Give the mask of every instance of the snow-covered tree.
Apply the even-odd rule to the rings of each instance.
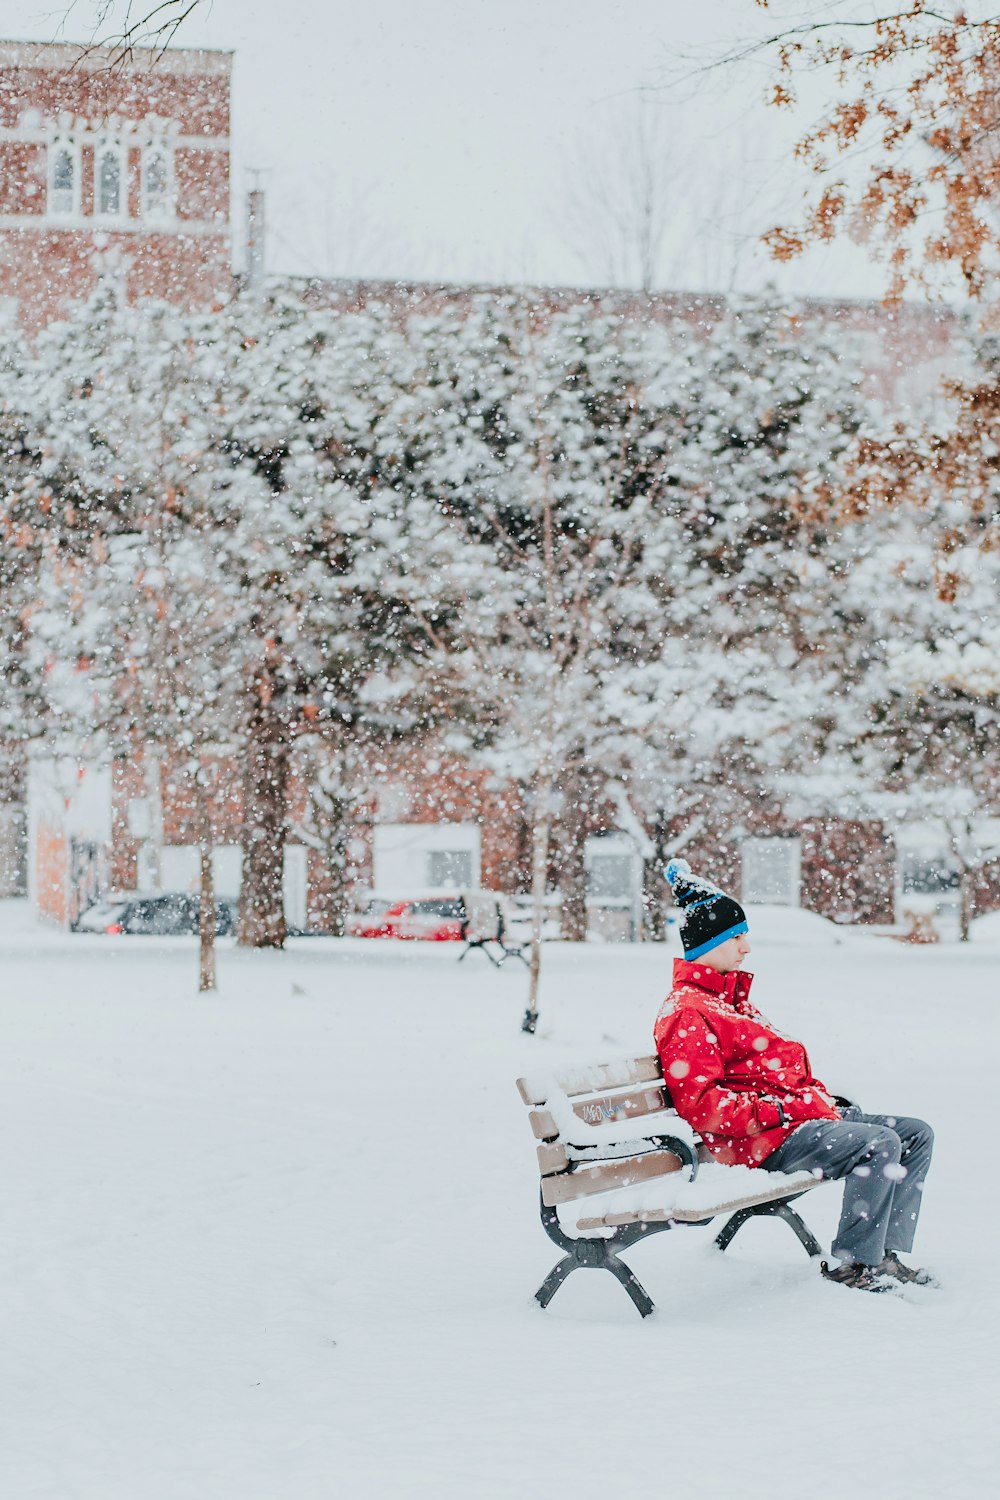
[[[244,716],[244,896],[240,921],[240,940],[257,945],[282,941],[281,881],[290,754],[298,734],[329,731],[335,741],[356,732],[397,736],[431,724],[440,707],[434,683],[412,670],[426,652],[426,631],[406,602],[403,584],[412,537],[381,443],[380,423],[387,384],[386,365],[399,345],[388,311],[373,306],[348,316],[305,306],[297,296],[277,294],[266,302],[251,298],[235,303],[200,345],[194,384],[209,408],[208,453],[197,484],[196,524],[210,533],[230,595],[234,634],[228,669],[239,686]]]
[[[288,824],[297,841],[322,856],[324,879],[320,896],[324,930],[338,937],[345,934],[359,864],[353,850],[363,830],[373,821],[373,774],[385,749],[382,737],[374,734],[369,740],[355,732],[339,739],[329,733],[300,736],[293,757],[294,774],[303,791],[301,808]]]
[[[668,721],[662,748],[681,774],[665,785],[686,790],[669,815],[658,819],[680,834],[693,817],[712,820],[712,806],[743,827],[766,809],[780,808],[787,777],[817,772],[837,735],[857,716],[856,691],[872,660],[865,601],[852,583],[853,570],[875,543],[861,529],[842,526],[835,504],[862,413],[857,352],[846,337],[832,336],[767,298],[735,300],[703,337],[690,337],[682,390],[660,392],[669,473],[665,494],[682,530],[681,544],[666,562],[662,589],[674,632],[683,642],[683,658],[697,681],[686,736]]]
[[[28,623],[34,599],[41,540],[30,509],[22,502],[22,483],[31,462],[24,381],[29,351],[8,329],[0,348],[0,794],[6,799],[20,786],[25,740],[32,725],[39,728],[43,683],[30,669],[26,654]]]
[[[90,741],[95,749],[134,756],[154,747],[170,756],[172,769],[196,809],[196,836],[203,855],[201,989],[213,988],[215,907],[211,885],[209,790],[212,760],[232,738],[233,718],[221,685],[227,648],[222,592],[211,545],[188,527],[184,501],[196,452],[185,409],[191,362],[189,330],[182,316],[170,306],[122,307],[111,291],[104,290],[74,311],[69,323],[51,326],[39,339],[29,378],[33,464],[21,483],[21,504],[35,507],[44,552],[35,580],[30,636],[36,671],[48,681],[49,722],[62,722],[78,747]]]
[[[433,623],[450,631],[451,647],[441,640],[441,664],[453,692],[459,672],[462,691],[480,712],[466,730],[466,747],[528,788],[532,825],[533,939],[527,1029],[536,1022],[542,912],[557,785],[572,781],[572,768],[586,763],[589,777],[600,770],[603,747],[657,713],[657,696],[639,670],[656,662],[661,626],[659,607],[640,559],[657,537],[656,495],[663,467],[663,453],[649,440],[656,422],[645,401],[650,355],[641,329],[582,307],[541,315],[513,298],[474,298],[469,308],[410,324],[411,365],[386,430],[407,457],[400,465],[410,521],[423,537],[422,567],[447,580],[459,619]],[[417,568],[409,577],[411,591],[425,575]]]
[[[582,936],[585,918],[584,841],[605,808],[632,828],[648,861],[651,904],[664,855],[777,816],[812,787],[887,786],[878,728],[893,694],[889,648],[917,597],[898,570],[904,548],[896,519],[841,521],[837,513],[846,456],[861,418],[851,344],[763,299],[735,304],[704,329],[676,320],[644,324],[588,306],[538,308],[511,292],[422,313],[372,304],[347,312],[315,306],[290,289],[197,315],[148,304],[124,309],[108,293],[40,337],[36,357],[7,402],[23,478],[3,514],[8,536],[30,515],[31,565],[41,582],[20,662],[61,713],[101,729],[108,744],[158,743],[183,760],[200,787],[213,756],[235,756],[242,764],[245,880],[240,939],[259,945],[283,940],[281,877],[293,759],[308,774],[298,836],[326,857],[343,911],[347,812],[370,797],[358,774],[377,748],[434,732],[446,753],[472,756],[523,784],[530,810],[536,922],[528,1023],[537,1015],[542,899],[553,866],[564,890],[566,931]]]
[[[434,710],[422,684],[396,670],[423,640],[393,588],[402,557],[396,497],[376,480],[378,457],[371,442],[380,339],[387,324],[377,311],[339,320],[292,297],[237,302],[222,314],[186,315],[148,303],[126,309],[100,296],[66,325],[50,327],[39,343],[35,408],[44,451],[36,482],[86,520],[86,565],[48,578],[48,605],[35,620],[36,639],[60,661],[82,656],[88,663],[87,690],[99,696],[108,735],[122,741],[133,735],[191,750],[195,769],[206,743],[240,756],[243,776],[244,881],[239,937],[253,946],[283,941],[282,874],[289,760],[296,736],[382,726],[397,735]]]

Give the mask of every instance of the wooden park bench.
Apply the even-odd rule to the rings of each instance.
[[[573,1270],[586,1268],[607,1270],[622,1283],[643,1318],[655,1309],[652,1300],[618,1253],[650,1235],[684,1225],[706,1225],[724,1214],[727,1218],[714,1242],[724,1251],[745,1222],[756,1216],[775,1216],[787,1223],[811,1257],[822,1253],[817,1241],[790,1203],[821,1180],[809,1173],[779,1174],[740,1166],[726,1167],[713,1160],[695,1132],[674,1110],[657,1055],[569,1070],[556,1076],[535,1075],[517,1080],[522,1099],[529,1108],[541,1174],[540,1207],[543,1230],[564,1253],[534,1296],[544,1308]]]

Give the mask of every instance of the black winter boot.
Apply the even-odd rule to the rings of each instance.
[[[878,1275],[890,1277],[903,1283],[938,1287],[940,1284],[930,1271],[925,1268],[914,1268],[905,1265],[895,1252],[887,1251],[883,1260],[874,1270]]]
[[[881,1267],[871,1267],[859,1262],[847,1262],[832,1270],[824,1259],[820,1265],[821,1274],[826,1279],[854,1289],[878,1293],[889,1290],[889,1283],[881,1274]]]

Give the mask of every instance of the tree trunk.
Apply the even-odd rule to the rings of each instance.
[[[536,796],[532,841],[532,915],[529,972],[529,999],[522,1026],[523,1031],[534,1035],[537,1025],[541,959],[542,932],[545,908],[544,904],[547,882],[551,814],[550,810],[552,778],[548,775],[539,785]]]
[[[577,747],[571,753],[559,783],[563,796],[563,809],[558,823],[556,863],[558,887],[561,895],[560,913],[562,939],[580,943],[586,940],[588,927],[587,898],[586,841],[590,828],[593,803],[598,795],[599,783],[586,767],[583,747]]]
[[[346,859],[330,864],[329,869],[331,888],[328,909],[328,931],[335,936],[345,936],[347,929],[347,921],[350,910],[350,884],[347,877]]]
[[[330,796],[327,801],[326,814],[328,819],[327,846],[329,852],[327,860],[328,894],[326,905],[328,928],[332,935],[345,936],[350,905],[350,890],[348,845],[352,830],[350,820],[351,806],[346,798]]]
[[[587,875],[585,863],[585,841],[586,835],[584,830],[582,838],[572,838],[563,847],[560,859],[561,923],[561,935],[564,940],[574,942],[585,942],[588,933],[587,890]],[[585,824],[580,820],[575,831],[585,828]]]
[[[970,931],[971,921],[974,911],[974,892],[973,888],[976,872],[963,868],[960,876],[959,897],[959,940],[964,943],[970,941]]]
[[[667,938],[666,895],[667,889],[664,872],[667,861],[668,831],[668,822],[665,812],[661,809],[656,813],[650,833],[655,848],[652,858],[645,860],[643,868],[643,903],[649,940],[656,942],[665,942]]]
[[[199,930],[200,948],[199,973],[199,993],[216,990],[216,971],[215,950],[216,920],[211,837],[210,833],[203,837],[200,848]]]
[[[286,800],[289,765],[289,751],[283,724],[265,703],[258,704],[252,717],[243,775],[243,826],[242,830],[243,872],[237,939],[241,946],[257,948],[281,948],[287,935],[283,904],[283,872],[286,835]]]

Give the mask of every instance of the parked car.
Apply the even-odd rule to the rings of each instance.
[[[358,912],[348,919],[347,935],[366,938],[387,937],[408,940],[443,941],[463,941],[496,937],[503,929],[506,918],[504,898],[495,892],[431,893],[419,896],[395,897],[373,893]]]
[[[182,935],[197,934],[199,927],[199,897],[193,893],[151,893],[126,896],[90,908],[80,915],[75,927],[75,931],[135,935]],[[230,898],[218,898],[216,902],[216,935],[231,935],[235,929],[238,901]]]

